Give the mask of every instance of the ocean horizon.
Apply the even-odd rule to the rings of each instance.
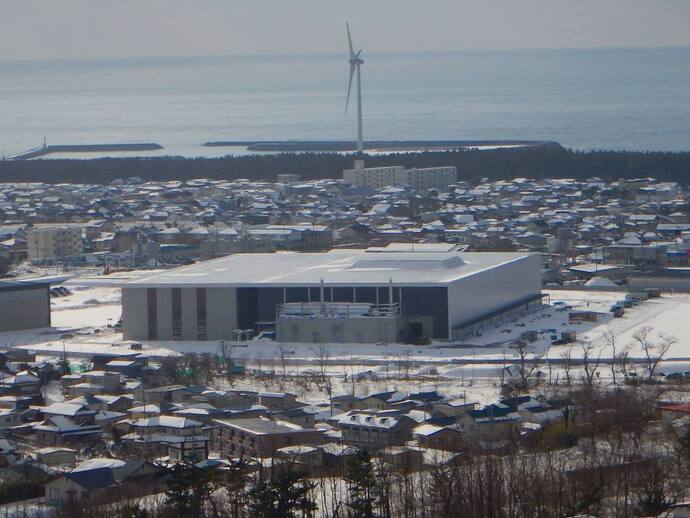
[[[362,53],[364,140],[552,140],[572,149],[667,151],[690,151],[690,47],[614,48],[444,51],[435,53],[391,54]],[[226,148],[202,148],[203,142],[225,140],[354,140],[355,112],[344,112],[348,75],[347,55],[232,56],[46,61],[0,61],[0,151],[7,156],[47,144],[94,144],[156,141],[165,149],[140,155],[220,156],[232,152]]]

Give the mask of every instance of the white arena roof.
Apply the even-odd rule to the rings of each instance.
[[[465,277],[519,260],[531,254],[520,252],[501,253],[415,252],[369,252],[362,250],[343,249],[320,253],[280,252],[276,253],[237,254],[135,278],[120,284],[124,288],[145,287],[275,287],[319,286],[322,280],[328,286],[377,285],[386,285],[391,281],[398,286],[402,285],[413,286],[447,285]]]

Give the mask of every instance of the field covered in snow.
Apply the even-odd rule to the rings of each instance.
[[[615,335],[618,349],[633,342],[633,333],[642,326],[650,326],[654,329],[650,335],[655,340],[660,332],[677,338],[668,355],[668,360],[690,361],[690,295],[668,295],[646,301],[625,311],[623,318],[613,318],[609,311],[610,306],[623,297],[623,293],[611,292],[550,290],[551,305],[516,321],[504,323],[462,344],[433,343],[424,347],[399,344],[327,344],[329,362],[353,365],[382,365],[388,362],[411,361],[433,365],[438,371],[447,370],[449,375],[454,375],[463,363],[474,363],[474,369],[493,369],[490,364],[515,358],[515,351],[510,347],[524,331],[537,331],[538,339],[529,345],[532,353],[559,359],[565,349],[571,349],[572,358],[582,357],[582,343],[588,343],[595,347],[594,354],[606,359],[612,354],[604,335],[608,330]],[[117,322],[121,315],[120,292],[118,288],[70,286],[73,294],[52,299],[52,328],[18,332],[0,333],[0,347],[22,346],[46,354],[62,352],[62,336],[67,333],[73,336],[65,340],[64,349],[76,357],[101,352],[115,352],[123,350],[122,346],[112,346],[123,338],[109,326]],[[248,342],[227,342],[232,356],[246,362],[263,362],[278,359],[283,352],[289,363],[309,364],[319,357],[320,344],[278,344],[274,342],[253,340]],[[143,354],[156,357],[188,352],[219,354],[219,344],[215,342],[156,342],[144,342]],[[568,323],[569,308],[599,312],[598,322]],[[578,342],[568,346],[553,346],[551,341],[563,331],[576,331]],[[631,347],[629,356],[642,358],[642,352],[637,348]]]
[[[226,342],[226,352],[241,363],[264,372],[282,372],[283,360],[288,375],[299,375],[324,368],[334,381],[334,393],[357,391],[438,389],[451,396],[488,404],[498,397],[501,379],[516,374],[516,355],[511,346],[524,331],[537,331],[537,340],[530,344],[531,354],[543,358],[539,368],[543,376],[564,380],[564,369],[555,363],[567,352],[573,359],[582,358],[584,344],[592,344],[592,357],[611,358],[611,349],[603,334],[609,331],[615,335],[618,350],[633,342],[633,333],[643,325],[654,328],[650,335],[654,341],[661,332],[677,338],[660,370],[666,373],[690,371],[690,295],[668,295],[646,301],[625,311],[623,318],[613,318],[608,309],[625,295],[619,292],[549,290],[551,305],[516,321],[504,323],[473,338],[470,343],[457,344],[435,343],[425,346],[397,344],[280,344],[270,341]],[[0,348],[17,346],[36,351],[40,357],[57,357],[64,350],[77,361],[97,353],[122,353],[130,350],[119,344],[123,336],[111,327],[121,316],[120,292],[118,288],[99,286],[69,286],[73,294],[52,299],[52,328],[0,334]],[[219,342],[156,342],[143,343],[142,355],[157,358],[189,352],[222,354]],[[599,314],[597,322],[569,323],[568,314],[571,309],[594,311]],[[563,331],[576,331],[578,340],[575,344],[555,346],[550,343]],[[603,381],[610,376],[610,367],[602,362],[599,376]],[[640,359],[644,356],[638,346],[630,345],[630,357]],[[581,374],[581,367],[574,366],[571,374],[576,380]],[[309,390],[297,390],[305,400],[311,399]],[[352,380],[363,381],[355,386]]]

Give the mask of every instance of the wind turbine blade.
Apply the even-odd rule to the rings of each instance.
[[[347,113],[351,91],[352,83],[355,70],[355,65],[351,65],[350,70],[349,80],[348,87],[346,105],[345,109],[345,113]]]
[[[351,59],[355,57],[355,55],[352,43],[351,36],[349,28],[349,24],[350,23],[346,22],[346,26],[348,38],[349,47],[350,55]]]

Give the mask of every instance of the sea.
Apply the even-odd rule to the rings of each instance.
[[[217,156],[246,153],[243,149],[202,147],[206,141],[234,140],[261,141],[286,140],[354,140],[356,125],[354,103],[344,112],[349,71],[346,55],[295,55],[119,59],[67,61],[0,61],[0,150],[5,157],[47,144],[86,144],[154,142],[164,146],[162,150],[132,153],[56,154],[50,158],[142,155]],[[674,48],[620,48],[446,52],[410,54],[363,54],[362,79],[365,140],[494,140],[511,139],[552,140],[574,149],[690,151],[690,47]]]

